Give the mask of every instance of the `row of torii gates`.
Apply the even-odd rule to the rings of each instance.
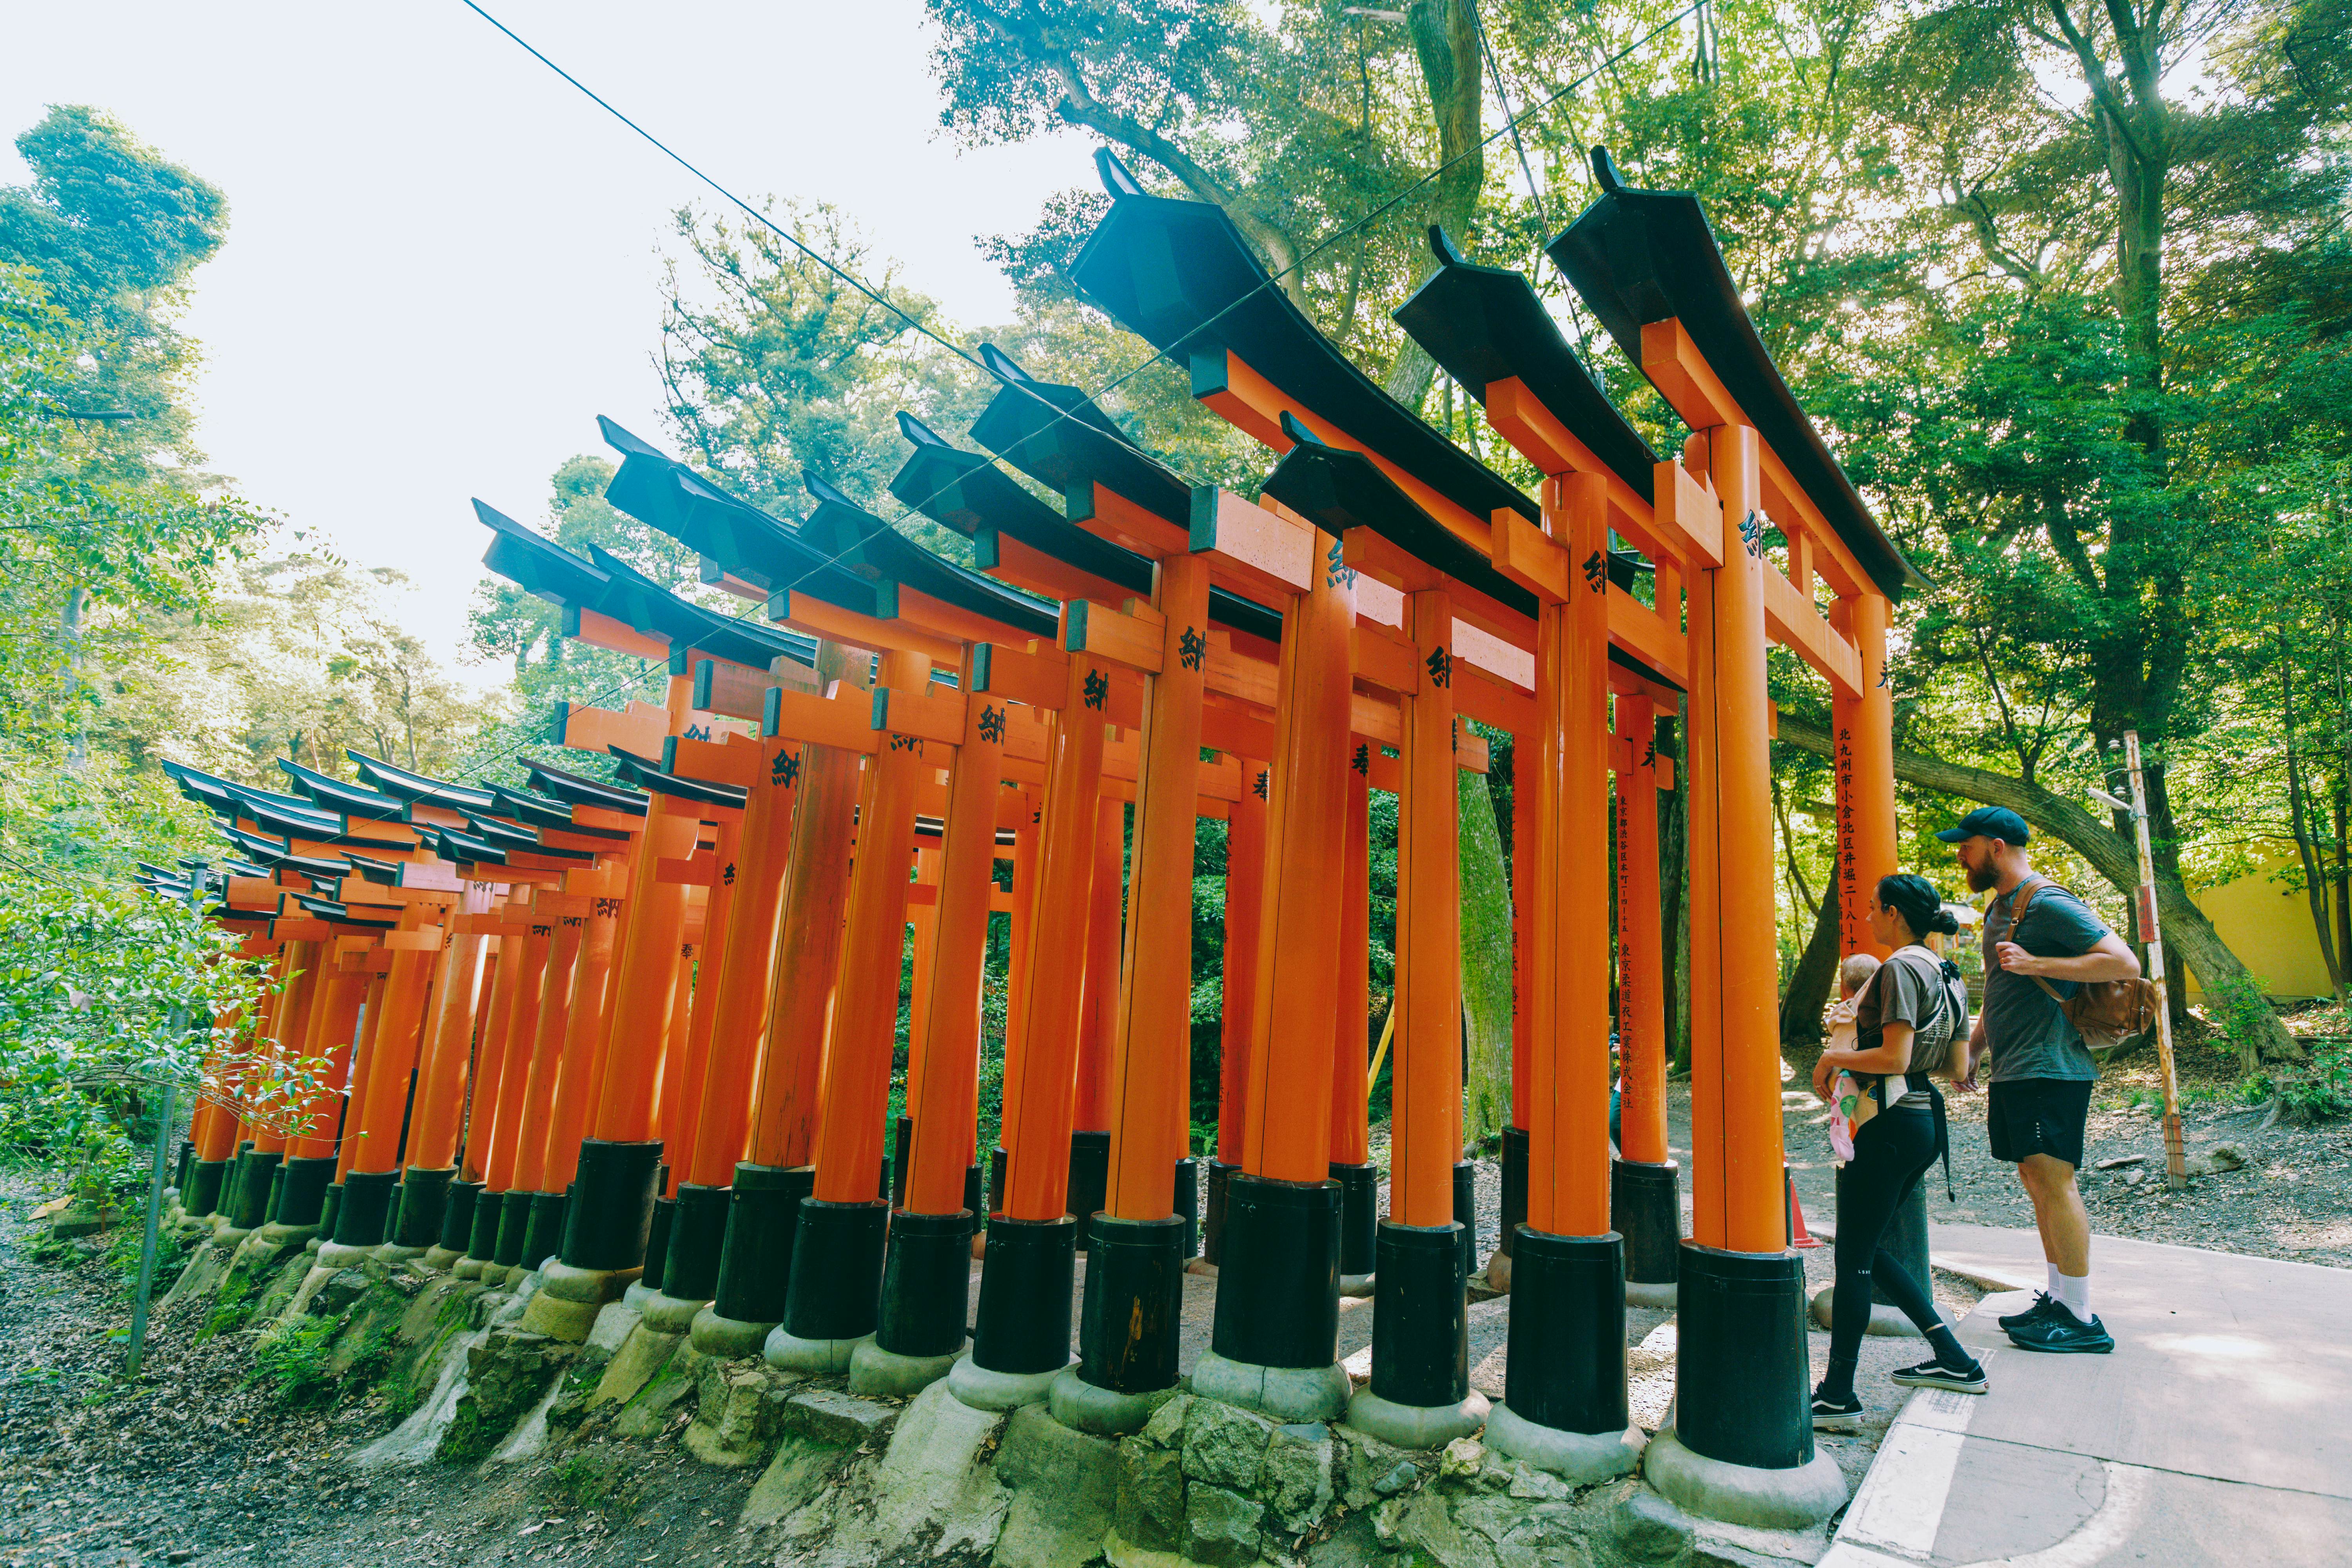
[[[1520,273],[1472,264],[1433,230],[1438,267],[1396,316],[1545,479],[1535,501],[1385,395],[1295,309],[1215,207],[1148,195],[1108,153],[1098,158],[1114,202],[1073,268],[1088,300],[1189,369],[1195,397],[1281,455],[1257,500],[1186,483],[1085,398],[982,350],[1003,385],[961,450],[908,416],[897,499],[972,540],[977,573],[933,556],[812,474],[810,515],[780,521],[605,421],[622,461],[608,499],[700,552],[703,578],[764,607],[766,624],[700,608],[593,548],[584,561],[478,503],[493,568],[562,609],[567,636],[667,663],[667,703],[561,710],[562,741],[617,760],[618,784],[531,762],[529,789],[440,782],[357,754],[357,785],[284,762],[294,795],[173,770],[237,847],[226,867],[154,876],[166,892],[198,876],[284,985],[254,1025],[285,1056],[324,1058],[327,1080],[308,1104],[267,1103],[226,1082],[197,1115],[180,1190],[228,1229],[320,1226],[322,1264],[377,1250],[498,1281],[541,1269],[528,1325],[576,1339],[615,1295],[701,1345],[903,1393],[941,1376],[970,1404],[1034,1402],[1090,1431],[1132,1430],[1177,1378],[1181,1281],[1202,1235],[1216,1279],[1213,1335],[1190,1385],[1288,1420],[1337,1418],[1416,1447],[1466,1433],[1580,1479],[1631,1468],[1624,1301],[1679,1291],[1678,1405],[1649,1471],[1672,1494],[1727,1464],[1817,1488],[1799,1261],[1786,1247],[1766,662],[1778,643],[1832,687],[1845,951],[1870,947],[1856,891],[1895,866],[1886,633],[1892,598],[1918,580],[1880,531],[1761,346],[1695,196],[1623,187],[1596,150],[1604,193],[1549,249],[1600,321],[1694,434],[1663,461],[1601,394]],[[1467,1381],[1456,771],[1487,763],[1465,717],[1514,736],[1516,1010],[1501,1243],[1512,1294],[1506,1403],[1490,1413]],[[1668,1151],[1655,790],[1675,782],[1655,731],[1685,700],[1692,1060],[1688,1234]],[[1218,1136],[1202,1206],[1189,1136],[1194,843],[1200,816],[1228,823]],[[1369,790],[1400,798],[1391,1166],[1382,1215],[1366,1112]],[[975,1148],[983,955],[992,911],[1012,916],[1001,1147]],[[1375,1319],[1369,1386],[1333,1364],[1339,1295],[1370,1278]],[[914,973],[903,1115],[887,1124],[908,928]],[[1610,1145],[1613,964],[1624,1083],[1621,1153]],[[1069,1310],[1077,1253],[1087,1255],[1075,1366]],[[972,1252],[983,1258],[976,1324],[965,1321]]]

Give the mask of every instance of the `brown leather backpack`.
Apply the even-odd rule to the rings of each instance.
[[[2158,994],[2153,983],[2143,977],[2100,982],[2079,982],[2073,996],[2063,996],[2041,975],[2029,976],[2059,1005],[2066,1019],[2080,1032],[2087,1047],[2095,1052],[2111,1049],[2155,1026]],[[2023,889],[2021,900],[2012,909],[2010,939],[2014,942],[2034,895],[2043,886],[2058,886],[2042,878]]]

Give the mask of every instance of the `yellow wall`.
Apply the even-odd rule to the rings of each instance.
[[[2314,927],[2305,893],[2271,877],[2273,871],[2294,863],[2291,850],[2268,859],[2263,868],[2230,883],[2192,892],[2195,902],[2214,924],[2219,934],[2273,997],[2294,998],[2332,995],[2326,966]],[[2202,994],[2193,973],[2189,978],[2189,995]]]

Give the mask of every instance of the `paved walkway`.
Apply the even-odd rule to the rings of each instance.
[[[2013,1348],[1993,1320],[2029,1302],[2026,1292],[1989,1295],[1960,1328],[1960,1337],[1988,1361],[1992,1391],[1981,1398],[1924,1389],[1914,1394],[1887,1436],[1821,1568],[1881,1568],[1896,1563],[2018,1568],[2095,1568],[2110,1564],[2230,1564],[2231,1568],[2303,1568],[2352,1563],[2352,1271],[2102,1237],[2095,1240],[2095,1307],[2118,1342],[2112,1356],[2034,1354]],[[2038,1289],[2044,1270],[2034,1234],[1968,1226],[1934,1226],[1930,1245],[1936,1264],[1997,1282]]]

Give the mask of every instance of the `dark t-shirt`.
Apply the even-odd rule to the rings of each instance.
[[[2087,952],[2107,934],[2107,929],[2079,899],[2038,876],[1993,899],[1985,910],[1981,941],[1986,980],[1982,1014],[1990,1050],[1990,1082],[2032,1079],[2086,1080],[2097,1079],[2097,1068],[2078,1030],[2066,1019],[2061,1005],[2032,977],[1999,967],[1997,944],[2011,940],[2036,957],[2075,957]],[[2029,887],[2032,889],[2021,931],[2011,937],[2011,908]],[[2072,996],[2077,983],[2051,978],[2048,983],[2060,997]]]
[[[1885,1076],[1882,1103],[1889,1108],[1904,1105],[1927,1106],[1927,1080],[1931,1053],[1922,1037],[1939,1019],[1939,1007],[1949,1012],[1949,1003],[1937,1000],[1943,985],[1939,959],[1922,946],[1903,949],[1880,966],[1857,1000],[1855,1011],[1856,1050],[1873,1050],[1884,1044],[1884,1028],[1887,1023],[1906,1023],[1914,1028],[1913,1054],[1906,1074]],[[1947,1039],[1951,1022],[1947,1018],[1941,1027]]]

